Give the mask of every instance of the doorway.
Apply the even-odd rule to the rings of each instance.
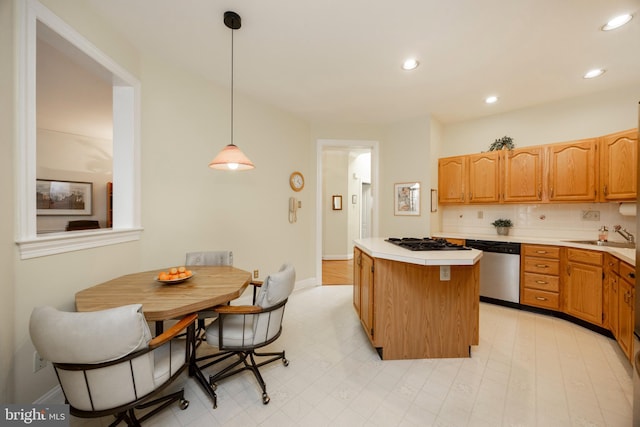
[[[363,237],[371,237],[377,235],[377,209],[378,141],[344,140],[318,140],[317,145],[317,190],[316,251],[317,255],[316,274],[319,284],[352,284],[353,252],[353,240]],[[340,209],[335,209],[330,201],[337,195],[342,201]]]

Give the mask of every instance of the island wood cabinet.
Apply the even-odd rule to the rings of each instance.
[[[465,193],[467,186],[467,172],[468,158],[465,156],[442,158],[438,160],[438,179],[439,185],[438,198],[438,202],[442,204],[460,204],[466,201]]]
[[[596,188],[596,182],[598,174],[597,138],[564,144],[548,145],[548,167],[549,171],[548,196],[549,201],[555,202],[560,201],[595,201],[597,197]]]
[[[568,314],[598,326],[603,326],[603,252],[571,248],[566,248],[566,268],[564,274],[564,292],[565,298],[564,311]]]
[[[560,248],[555,246],[526,244],[523,244],[521,248],[522,259],[521,260],[521,300],[522,304],[559,311],[560,307],[560,280],[559,276],[560,266]]]
[[[374,340],[373,318],[374,314],[374,262],[372,257],[371,257],[355,246],[354,251],[354,306],[365,331],[373,343]]]
[[[600,200],[605,202],[610,201],[625,201],[623,200],[635,201],[637,193],[637,155],[638,131],[635,129],[608,135],[601,138],[600,167]]]
[[[448,279],[442,280],[440,266],[425,265],[401,262],[377,257],[373,258],[357,246],[354,250],[354,306],[368,338],[384,360],[434,358],[470,357],[471,346],[479,344],[479,261],[472,265],[457,265],[445,266],[450,273]]]
[[[503,169],[504,181],[502,195],[503,202],[534,202],[541,201],[543,197],[543,179],[544,151],[544,147],[528,147],[524,148],[504,151]]]

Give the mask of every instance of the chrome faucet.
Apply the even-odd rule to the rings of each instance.
[[[614,227],[614,231],[619,234],[627,240],[627,242],[631,243],[635,243],[635,239],[634,235],[629,232],[625,229],[620,226],[621,225],[615,225]]]

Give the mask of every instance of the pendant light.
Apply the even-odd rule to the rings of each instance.
[[[236,13],[228,10],[224,15],[224,24],[232,30],[231,35],[231,143],[225,146],[222,150],[209,164],[210,168],[222,170],[246,170],[253,169],[255,166],[234,143],[234,101],[234,82],[233,78],[234,60],[233,32],[241,27],[241,17]]]

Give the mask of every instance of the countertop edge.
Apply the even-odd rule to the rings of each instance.
[[[566,240],[561,240],[550,238],[543,238],[524,236],[506,236],[466,233],[455,233],[440,232],[433,233],[432,237],[443,238],[469,239],[519,243],[528,244],[540,244],[557,246],[568,247],[598,251],[607,252],[613,255],[627,263],[635,266],[635,249],[630,249],[602,246],[576,243]]]
[[[355,245],[369,255],[375,258],[427,266],[454,265],[474,265],[482,258],[483,252],[475,249],[452,251],[412,251],[393,245],[392,243],[386,242],[384,238],[368,238],[364,239],[356,239],[354,242]]]

